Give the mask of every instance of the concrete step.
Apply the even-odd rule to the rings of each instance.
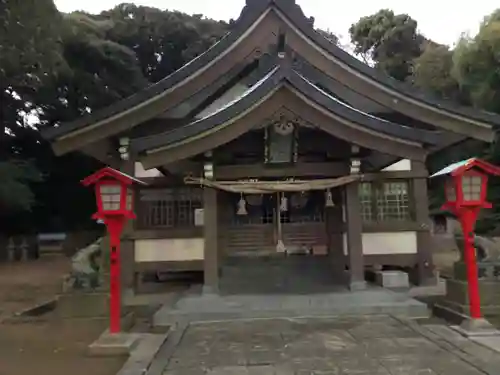
[[[165,307],[159,310],[154,317],[154,324],[159,326],[175,324],[179,320],[186,319],[193,322],[198,321],[274,318],[315,317],[355,315],[375,315],[386,314],[408,318],[424,318],[429,316],[429,311],[426,305],[413,299],[402,293],[397,293],[381,289],[363,291],[331,293],[320,295],[267,295],[232,296],[228,297],[213,295],[190,296],[179,300],[174,308]]]

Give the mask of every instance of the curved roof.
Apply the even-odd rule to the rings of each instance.
[[[246,6],[242,11],[240,16],[233,26],[232,30],[226,34],[223,38],[206,51],[163,79],[152,85],[129,97],[123,99],[118,102],[87,116],[84,116],[72,122],[66,123],[62,126],[48,129],[44,132],[44,136],[48,139],[52,139],[69,132],[79,129],[97,121],[116,115],[131,108],[135,107],[148,100],[177,85],[197,71],[207,66],[211,62],[215,60],[235,42],[251,30],[253,25],[263,16],[268,8],[267,2],[252,2],[252,6]]]
[[[377,88],[390,94],[401,93],[404,97],[440,110],[449,116],[457,115],[463,116],[468,125],[479,125],[481,132],[475,135],[471,127],[470,136],[486,140],[493,140],[493,134],[488,130],[490,126],[500,126],[500,116],[487,112],[459,106],[445,100],[436,100],[408,85],[395,80],[363,63],[323,37],[314,30],[311,19],[307,18],[294,0],[247,0],[247,4],[233,27],[233,30],[207,51],[164,79],[140,92],[109,107],[56,128],[47,129],[42,135],[49,140],[66,137],[69,133],[76,134],[115,120],[136,109],[148,105],[154,110],[147,113],[142,113],[134,117],[133,121],[127,121],[128,125],[122,124],[115,130],[107,129],[105,136],[115,134],[141,121],[147,116],[154,116],[160,108],[159,102],[155,106],[156,98],[174,90],[189,81],[190,77],[198,76],[201,71],[205,71],[218,60],[229,53],[237,42],[250,35],[269,12],[272,9],[292,28],[312,42],[319,48],[327,52],[335,62],[345,69],[355,72],[366,79],[377,84]]]
[[[425,155],[424,145],[434,146],[443,142],[446,135],[440,132],[417,129],[384,120],[358,110],[331,96],[316,86],[290,67],[290,66],[277,66],[239,97],[230,102],[215,112],[203,118],[181,127],[161,134],[136,139],[132,141],[132,148],[138,152],[147,154],[188,143],[193,140],[210,135],[222,127],[231,126],[226,124],[254,109],[257,103],[268,98],[281,88],[286,87],[305,100],[317,110],[331,115],[334,119],[330,119],[329,123],[336,122],[327,129],[323,129],[333,134],[337,131],[332,128],[348,127],[371,135],[375,139],[381,142],[377,147],[382,147],[384,141],[401,143],[411,148],[417,145]],[[301,102],[302,107],[299,115],[307,117],[306,104]]]
[[[248,2],[255,5],[263,3],[273,3],[283,14],[298,30],[341,62],[353,69],[388,87],[401,92],[419,101],[427,103],[432,106],[473,119],[500,126],[500,116],[494,113],[476,109],[471,107],[464,107],[447,100],[434,98],[430,93],[421,91],[410,85],[399,81],[367,65],[325,38],[315,31],[299,6],[295,4],[295,0],[249,0]]]

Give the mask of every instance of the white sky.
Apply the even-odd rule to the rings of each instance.
[[[420,31],[427,37],[439,43],[454,44],[463,32],[476,33],[478,25],[484,17],[500,6],[495,0],[478,0],[474,2],[450,0],[423,0],[419,1],[385,0],[354,0],[348,1],[318,0],[296,0],[307,16],[313,16],[316,20],[315,26],[335,33],[345,39],[348,34],[348,28],[361,17],[374,13],[380,9],[385,8],[391,9],[398,13],[407,13],[418,21]],[[246,0],[128,0],[138,5],[147,5],[162,9],[177,10],[190,14],[198,13],[214,19],[225,20],[232,18],[237,18]],[[97,13],[127,1],[105,0],[88,0],[84,1],[68,0],[54,0],[57,7],[63,12],[82,10],[93,13]]]

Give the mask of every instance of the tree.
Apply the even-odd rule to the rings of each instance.
[[[413,67],[411,77],[411,82],[418,87],[437,96],[461,102],[459,86],[457,80],[452,76],[453,56],[453,52],[446,46],[428,42],[421,55],[415,58],[413,62]]]
[[[151,82],[157,82],[182,66],[187,62],[204,52],[229,31],[229,25],[222,21],[216,21],[205,18],[201,15],[188,15],[182,12],[162,10],[155,8],[124,3],[94,18],[108,23],[105,33],[106,38],[121,45],[126,46],[135,52],[138,57],[143,75]]]
[[[80,179],[101,166],[95,160],[78,153],[55,157],[48,143],[41,139],[38,129],[59,124],[87,114],[133,94],[149,84],[164,77],[206,49],[227,31],[227,24],[193,16],[146,7],[122,6],[99,15],[91,15],[80,12],[59,15],[51,0],[24,1],[0,0],[0,26],[9,32],[0,32],[0,92],[2,103],[0,123],[8,128],[8,134],[1,132],[0,167],[0,178],[6,182],[0,192],[0,204],[9,204],[9,210],[2,210],[0,229],[1,233],[31,230],[67,230],[91,223],[90,215],[94,207],[92,193],[80,185]]]
[[[351,26],[349,30],[351,41],[355,47],[355,53],[360,54],[366,63],[371,63],[394,78],[403,81],[411,74],[413,61],[417,57],[421,55],[421,47],[425,39],[422,35],[417,32],[417,22],[409,16],[405,14],[400,14],[396,15],[393,11],[387,9],[383,9],[372,15],[363,17],[356,23]]]
[[[148,85],[148,81],[142,73],[138,57],[135,52],[125,46],[107,39],[105,35],[110,25],[109,21],[96,21],[92,16],[81,13],[75,13],[64,16],[63,55],[70,69],[61,74],[43,87],[37,95],[37,106],[42,109],[43,113],[40,117],[42,126],[50,126],[82,116],[133,94]]]
[[[41,177],[38,171],[31,163],[21,160],[13,160],[6,162],[0,162],[0,181],[3,181],[0,185],[0,209],[2,213],[8,212],[25,211],[30,210],[34,203],[34,195],[27,183],[41,181]]]
[[[0,33],[0,86],[14,88],[22,86],[31,86],[40,82],[46,77],[58,72],[60,67],[64,66],[64,60],[61,56],[59,32],[61,17],[52,0],[0,0],[0,28],[4,31]]]
[[[452,75],[459,85],[462,95],[466,96],[468,102],[477,108],[500,113],[500,72],[498,68],[500,64],[500,10],[497,10],[483,20],[476,37],[462,37],[453,52],[453,58]],[[492,178],[489,184],[489,200],[493,202],[493,208],[485,211],[477,225],[478,232],[487,232],[497,228],[500,218],[500,210],[495,203],[500,202],[500,184],[497,178]],[[500,164],[500,147],[498,142],[491,147],[483,147],[483,157],[495,164]]]
[[[65,62],[61,55],[59,32],[61,18],[52,0],[28,0],[24,1],[0,0],[0,36],[0,100],[1,104],[0,117],[0,177],[2,182],[0,189],[0,205],[2,218],[9,214],[31,209],[34,203],[34,195],[30,184],[40,181],[41,175],[36,169],[33,163],[28,163],[18,149],[13,147],[13,138],[27,127],[26,116],[33,111],[33,93],[42,85],[65,69]]]
[[[479,108],[498,113],[500,113],[500,72],[498,69],[500,62],[500,9],[486,18],[481,25],[478,33],[474,38],[462,37],[454,51],[453,58],[453,66],[452,73],[461,88],[468,96],[472,105]]]

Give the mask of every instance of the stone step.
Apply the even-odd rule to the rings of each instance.
[[[407,318],[424,318],[429,316],[429,311],[426,305],[401,294],[392,293],[388,291],[366,291],[362,292],[329,294],[314,296],[293,296],[273,295],[269,296],[225,297],[216,296],[212,297],[202,296],[188,298],[179,302],[174,309],[161,309],[154,315],[154,324],[159,326],[170,325],[182,319],[186,319],[191,322],[204,321],[242,319],[281,318],[338,316],[355,315],[376,315],[387,314]]]

